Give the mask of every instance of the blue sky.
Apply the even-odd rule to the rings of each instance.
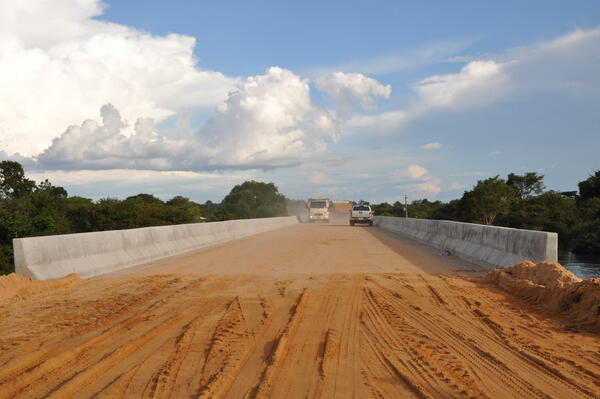
[[[288,197],[299,198],[326,195],[336,198],[393,201],[404,196],[446,200],[459,197],[478,180],[491,176],[536,171],[545,175],[547,189],[570,190],[600,166],[597,154],[600,143],[600,4],[596,1],[534,1],[340,2],[229,2],[57,0],[50,5],[32,2],[23,8],[8,2],[0,36],[5,38],[0,57],[12,61],[0,70],[6,92],[0,102],[0,153],[22,161],[33,177],[64,185],[70,193],[98,198],[149,192],[164,198],[182,193],[197,201],[220,200],[233,185],[249,179],[275,182]],[[35,30],[13,23],[28,17]],[[24,79],[13,79],[17,71]]]
[[[278,65],[297,71],[347,63],[357,60],[365,60],[390,54],[409,54],[425,46],[448,42],[466,42],[469,54],[501,53],[510,48],[546,41],[578,28],[594,28],[599,24],[600,8],[596,1],[460,1],[456,2],[440,1],[421,2],[405,1],[380,1],[369,3],[362,1],[280,1],[222,2],[212,3],[178,0],[166,2],[141,0],[135,1],[107,1],[109,5],[101,19],[117,22],[160,35],[179,33],[192,36],[198,39],[195,53],[206,67],[232,75],[245,76],[262,73],[268,66]],[[438,68],[428,68],[420,73],[416,71],[408,76],[410,82]]]

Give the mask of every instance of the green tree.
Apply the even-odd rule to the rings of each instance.
[[[579,196],[577,200],[578,209],[581,217],[581,221],[577,226],[577,232],[573,240],[572,250],[577,253],[600,253],[600,169],[586,179],[578,183],[579,191]]]
[[[544,189],[543,181],[544,177],[543,175],[538,175],[537,172],[529,172],[522,175],[518,175],[513,173],[509,173],[506,183],[514,189],[516,197],[522,199],[527,198],[534,194],[538,195],[542,193]]]
[[[600,170],[599,170],[585,180],[578,183],[579,191],[579,195],[580,199],[584,200],[590,198],[596,197],[600,197]]]
[[[70,230],[73,232],[85,232],[98,231],[100,230],[98,216],[97,205],[90,199],[76,196],[67,198],[64,202],[64,213],[70,225]]]
[[[105,198],[95,201],[81,197],[69,197],[66,190],[45,180],[38,184],[26,178],[23,168],[18,162],[4,161],[0,163],[0,274],[12,272],[14,264],[12,242],[14,238],[43,235],[123,229],[184,223],[195,223],[201,221],[202,210],[206,209],[212,220],[224,220],[238,218],[281,216],[286,214],[286,200],[272,183],[248,182],[233,188],[221,205],[208,201],[202,206],[182,196],[177,196],[165,202],[151,194],[142,193],[128,197],[124,200]]]
[[[6,199],[13,198],[21,198],[31,193],[35,187],[35,182],[25,177],[23,167],[18,162],[12,161],[2,161],[0,164],[0,198]]]
[[[464,199],[458,199],[452,200],[436,209],[434,211],[431,216],[431,219],[442,220],[464,221],[468,221],[464,214],[465,213],[464,206]]]
[[[216,218],[215,214],[218,212],[220,205],[209,200],[208,199],[205,203],[200,205],[201,214],[206,220],[210,221],[221,220],[221,219]]]
[[[394,209],[392,205],[386,202],[378,204],[376,204],[372,205],[371,207],[375,215],[380,216],[395,216],[394,212],[393,211]]]
[[[463,218],[470,219],[470,221],[491,225],[499,214],[505,213],[509,208],[510,201],[515,195],[514,189],[506,183],[506,181],[498,176],[478,181],[473,190],[465,192],[461,200]]]
[[[280,193],[274,183],[266,183],[254,181],[247,181],[240,185],[236,185],[223,200],[219,210],[215,216],[222,220],[235,219],[256,218],[282,216],[286,216],[286,198]]]
[[[573,239],[572,250],[577,253],[600,253],[600,197],[591,197],[579,202],[578,207],[581,217],[581,222],[577,227],[577,233]]]
[[[431,219],[437,210],[447,205],[439,201],[430,201],[426,199],[421,199],[412,201],[408,206],[408,211],[409,217],[419,218],[426,219]]]
[[[575,236],[572,241],[571,248],[573,252],[585,254],[600,254],[600,218],[589,220],[580,225],[576,235]]]
[[[14,272],[14,265],[13,250],[12,245],[6,244],[0,244],[0,275],[9,274]]]
[[[117,225],[119,229],[146,227],[157,226],[171,224],[167,219],[167,210],[163,201],[149,194],[139,194],[127,198],[123,201],[118,203],[115,210],[117,217],[114,221]]]
[[[151,194],[143,193],[142,193],[132,196],[126,198],[125,201],[137,201],[142,203],[153,204],[163,204],[164,202],[158,198]]]
[[[559,244],[564,248],[568,248],[575,233],[579,218],[576,201],[571,198],[564,198],[558,192],[549,191],[540,195],[520,200],[513,201],[510,205],[510,209],[504,214],[499,216],[496,220],[497,225],[522,229],[548,231],[559,233]]]
[[[583,219],[588,221],[596,219],[600,219],[600,196],[598,197],[593,197],[585,199],[580,201],[578,205],[579,210]]]
[[[196,203],[183,196],[176,196],[166,202],[166,218],[169,222],[174,224],[193,223],[197,223],[201,221],[201,213],[200,206]]]

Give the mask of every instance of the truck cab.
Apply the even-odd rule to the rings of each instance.
[[[310,199],[307,201],[308,213],[308,218],[309,222],[318,221],[330,222],[329,205],[329,199]]]

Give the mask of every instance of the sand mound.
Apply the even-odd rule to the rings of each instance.
[[[523,262],[504,269],[495,269],[486,275],[485,280],[529,301],[540,305],[549,310],[565,314],[581,324],[600,327],[600,278],[581,280],[558,263],[543,262],[536,264],[529,262]]]
[[[43,291],[79,284],[81,280],[77,274],[71,274],[63,278],[58,279],[41,281],[32,279],[14,273],[4,276],[0,276],[0,302],[11,299],[28,296]]]
[[[3,291],[12,288],[25,285],[31,282],[31,279],[25,277],[15,273],[13,273],[4,276],[0,276],[0,290]]]

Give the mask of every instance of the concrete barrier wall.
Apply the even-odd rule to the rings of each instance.
[[[546,261],[557,262],[558,233],[544,232],[448,221],[394,217],[376,216],[374,220],[374,224],[386,230],[403,234],[443,250],[447,249],[454,255],[481,265],[494,268],[505,267],[527,260],[535,262]]]
[[[237,220],[220,222],[174,225],[121,230],[13,239],[15,259],[16,273],[39,280],[58,278],[74,273],[85,278],[114,271],[161,258],[197,249],[212,244],[228,241],[298,223],[298,219],[294,216],[270,218]]]

